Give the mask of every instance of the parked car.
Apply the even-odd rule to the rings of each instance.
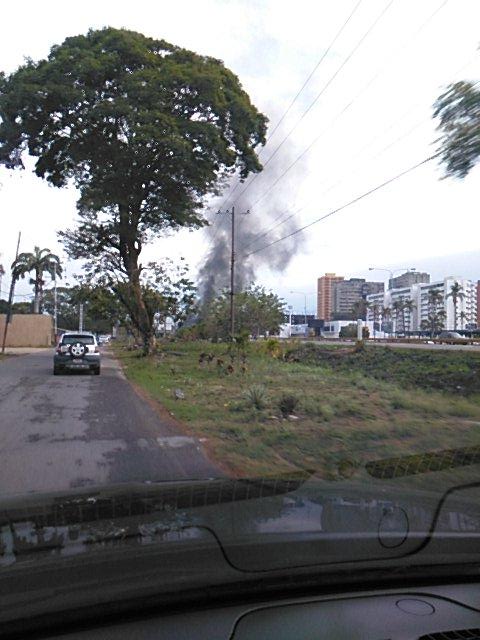
[[[97,341],[94,334],[85,332],[68,332],[63,334],[56,348],[54,356],[54,361],[53,374],[57,375],[63,372],[74,371],[88,371],[98,375],[100,374],[101,365],[100,360],[100,354]]]
[[[101,344],[107,344],[110,342],[111,336],[106,334],[103,334],[98,336],[98,343]]]
[[[441,331],[436,341],[442,344],[468,344],[472,341],[455,331]]]

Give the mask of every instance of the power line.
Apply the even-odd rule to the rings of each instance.
[[[261,231],[259,235],[252,239],[248,244],[243,246],[242,249],[246,249],[252,245],[272,231],[288,221],[310,205],[311,202],[301,207],[297,208],[292,212],[289,210],[285,211],[273,220],[273,226]],[[415,125],[404,134],[390,143],[373,156],[366,161],[372,161],[387,150],[407,137],[420,126],[431,119],[424,119]],[[352,162],[357,159],[365,149],[371,146],[372,143],[393,127],[413,110],[411,108],[396,121],[390,125],[384,130],[383,134],[377,135],[365,145],[351,159]],[[324,196],[337,186],[345,181],[344,176],[331,185],[319,195]],[[289,214],[285,218],[280,220],[284,214]]]
[[[326,132],[330,131],[332,126],[354,103],[375,81],[389,66],[385,64],[378,71],[343,108],[329,123],[329,124],[313,141],[291,164],[274,182],[252,205],[252,207],[259,203],[297,163],[297,162],[307,154]],[[388,60],[389,62],[403,50],[406,45],[418,36],[418,35],[446,4],[450,0],[443,0],[440,4],[418,28],[411,37],[398,48],[390,56]],[[380,13],[376,22],[383,16]],[[384,10],[384,13],[390,6],[391,2]],[[244,193],[245,189],[240,195]]]
[[[248,248],[270,233],[272,231],[288,221],[311,204],[311,202],[301,207],[297,208],[292,212],[290,208],[284,211],[272,221],[274,225],[260,231],[251,241],[241,247],[242,251]],[[353,162],[355,160],[378,139],[383,137],[387,132],[393,128],[415,109],[420,104],[417,102],[412,105],[396,120],[380,133],[376,135],[365,145],[350,159]],[[367,160],[367,163],[375,159],[389,149],[403,140],[410,135],[423,124],[431,120],[430,116],[416,123],[414,126],[381,149]],[[462,72],[478,57],[476,53],[468,62],[463,64],[452,73],[453,76],[457,75]],[[322,196],[326,194],[343,182],[346,178],[342,177],[320,194]],[[430,19],[444,6],[448,0],[445,0],[430,17]],[[480,83],[480,80],[472,84],[474,86]],[[417,32],[426,25],[428,19]],[[289,214],[284,219],[280,219],[286,214]]]
[[[400,51],[404,49],[406,45],[412,41],[445,6],[449,0],[443,0],[421,25],[416,30],[409,39],[400,46],[389,56],[388,61],[361,89],[330,122],[327,128],[322,131],[313,142],[283,173],[267,190],[264,194],[254,202],[252,206],[258,204],[272,189],[280,180],[318,141],[323,135],[327,131],[331,129],[331,125],[336,122],[388,67],[388,63],[397,56]],[[246,245],[244,245],[243,249],[247,248],[265,236],[269,232],[289,220],[306,207],[302,207],[291,214],[283,220],[258,235]],[[411,106],[397,121],[392,124],[381,134],[374,137],[370,142],[363,146],[360,152],[355,155],[353,159],[357,158],[361,152],[370,146],[376,140],[383,135],[413,110]],[[376,157],[417,129],[424,121],[416,125],[405,134],[389,144],[371,159]],[[276,223],[285,213],[289,213],[288,209],[275,218],[273,223]],[[343,181],[343,178],[327,189],[326,193]],[[455,72],[460,72],[471,63],[471,60]],[[244,193],[249,185],[247,186],[240,195]],[[381,18],[381,14],[377,19],[377,21]],[[385,8],[386,12],[390,5]],[[415,108],[417,104],[412,106]]]
[[[330,52],[332,48],[351,19],[356,12],[363,0],[359,0],[332,40],[323,54],[310,73],[282,116],[268,136],[267,143],[273,136],[288,114],[298,98],[304,90],[319,67]],[[265,147],[264,146],[260,153],[264,151]]]
[[[334,37],[323,54],[307,77],[278,122],[268,136],[264,147],[260,150],[259,155],[264,151],[266,146],[288,114],[295,103],[310,81],[313,76],[329,53],[345,28],[359,7],[363,0],[358,0],[355,6]],[[235,184],[226,195],[219,208],[222,209],[228,202],[234,193],[242,183],[239,178]],[[210,247],[213,245],[220,229],[225,223],[225,219],[223,219],[217,224],[217,228],[213,237],[211,240]],[[251,182],[260,174],[256,173]],[[271,160],[269,158],[264,166]]]
[[[268,135],[265,144],[259,153],[259,155],[264,151],[267,145],[292,108],[295,103],[306,87],[324,60],[327,56],[345,28],[359,7],[363,0],[358,0],[358,1],[351,12],[341,26],[334,37],[301,86],[285,111],[277,122],[273,129]],[[220,208],[221,208],[226,204],[233,194],[236,189],[242,184],[239,179],[235,185],[225,197]]]
[[[263,165],[263,169],[268,165],[291,135],[318,101],[341,71],[346,65],[360,47],[376,26],[381,19],[389,9],[395,0],[391,0],[382,10],[374,21],[363,35],[327,82],[302,114],[300,118],[278,145]],[[240,198],[261,174],[257,172],[236,198]]]
[[[302,232],[308,228],[328,218],[365,198],[397,180],[439,156],[440,152],[428,157],[396,175],[356,197],[343,205],[329,212],[323,216],[284,236],[258,249],[243,255],[246,258],[270,247],[297,234]]]

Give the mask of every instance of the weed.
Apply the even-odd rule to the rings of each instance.
[[[253,385],[243,393],[248,406],[260,411],[265,408],[267,404],[266,391],[265,387],[262,385]]]
[[[322,401],[317,398],[307,397],[302,399],[301,404],[302,411],[307,415],[314,416],[326,421],[331,421],[335,416],[335,412],[331,405]]]
[[[299,403],[299,398],[293,394],[289,393],[285,393],[280,397],[278,405],[281,413],[283,417],[287,417],[293,413]]]

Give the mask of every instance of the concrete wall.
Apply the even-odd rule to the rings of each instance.
[[[50,315],[32,314],[13,314],[8,327],[6,345],[8,347],[34,347],[51,346],[53,343],[53,319]],[[3,342],[3,338],[6,318],[6,314],[0,314],[0,347]]]

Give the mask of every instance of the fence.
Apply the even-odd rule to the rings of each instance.
[[[53,334],[53,319],[50,315],[34,314],[13,314],[7,332],[6,347],[37,347],[52,346],[54,337]],[[0,345],[3,339],[6,318],[6,314],[0,314]]]

